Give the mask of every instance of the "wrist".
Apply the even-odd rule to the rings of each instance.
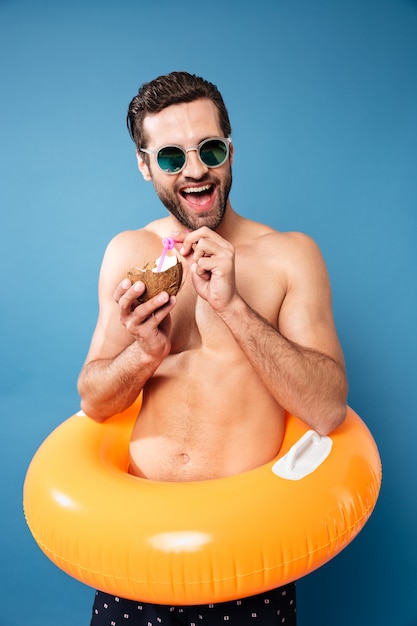
[[[236,293],[226,306],[216,312],[223,321],[224,321],[227,326],[231,327],[235,324],[237,320],[241,320],[248,308],[248,306],[246,303],[238,293]]]
[[[141,371],[146,370],[154,371],[164,359],[166,355],[158,349],[153,350],[146,347],[137,339],[129,345],[130,358],[133,366]]]

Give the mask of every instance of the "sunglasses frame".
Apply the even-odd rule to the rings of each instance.
[[[222,137],[210,137],[200,142],[198,145],[186,148],[176,144],[167,144],[153,150],[148,149],[141,147],[140,151],[150,155],[155,155],[155,160],[160,170],[166,174],[171,175],[179,174],[185,167],[187,163],[188,152],[192,151],[196,151],[199,159],[206,167],[213,169],[222,166],[228,158],[232,141],[230,137],[226,138]],[[164,170],[159,163],[158,158],[158,153],[162,150],[168,148],[178,148],[184,155],[184,163],[181,168],[173,172]],[[207,143],[212,141],[220,141],[224,143],[226,147],[226,152],[224,160],[217,165],[209,165],[202,160],[201,155],[201,148]]]

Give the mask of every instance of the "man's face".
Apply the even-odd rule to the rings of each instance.
[[[158,167],[154,154],[149,155],[149,168],[139,154],[138,159],[139,168],[146,180],[152,180],[157,195],[174,218],[184,227],[193,230],[205,225],[215,230],[222,221],[225,213],[232,181],[231,167],[233,148],[231,144],[229,157],[221,167],[210,168],[201,162],[196,151],[188,151],[185,168],[177,174],[167,174]],[[170,106],[159,113],[146,116],[144,123],[144,134],[148,138],[147,149],[154,150],[167,145],[176,145],[186,148],[197,146],[201,141],[211,137],[219,137],[223,135],[219,124],[217,108],[209,99],[202,99],[189,103],[184,103]]]

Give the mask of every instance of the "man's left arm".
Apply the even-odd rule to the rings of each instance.
[[[322,435],[327,434],[343,422],[346,415],[347,384],[343,359],[325,353],[315,348],[308,347],[287,338],[267,321],[241,300],[231,312],[224,319],[239,345],[268,390],[281,406],[304,421]]]
[[[330,283],[324,261],[318,247],[310,238],[295,232],[291,237],[287,265],[288,287],[280,310],[276,328],[239,297],[235,297],[227,308],[219,313],[269,391],[286,410],[296,415],[321,434],[327,434],[343,422],[346,415],[347,381],[343,354],[333,320]]]
[[[319,249],[312,239],[300,233],[286,234],[285,271],[287,278],[286,294],[282,303],[276,325],[272,324],[249,306],[237,291],[234,279],[234,250],[230,244],[211,232],[201,229],[192,235],[198,242],[194,255],[193,273],[196,291],[210,303],[225,323],[268,391],[285,410],[297,416],[321,434],[327,434],[343,422],[346,415],[347,383],[343,354],[333,321],[330,284],[325,264]],[[272,288],[269,282],[264,288]]]

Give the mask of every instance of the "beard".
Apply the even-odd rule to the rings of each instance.
[[[177,185],[173,190],[169,190],[157,183],[152,176],[152,179],[155,190],[160,200],[172,216],[185,228],[191,230],[195,230],[203,226],[206,226],[213,230],[219,227],[223,220],[225,213],[232,183],[232,173],[230,168],[227,176],[222,184],[217,178],[213,177],[198,181],[202,184],[215,183],[217,188],[217,196],[215,204],[209,211],[196,213],[187,210],[178,199]]]

